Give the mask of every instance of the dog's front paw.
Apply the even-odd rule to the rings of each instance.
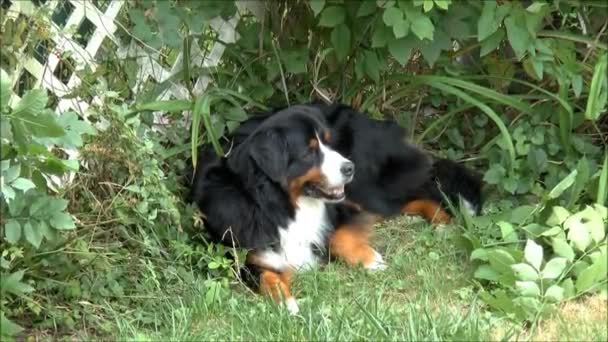
[[[299,313],[299,308],[295,298],[291,297],[285,300],[285,305],[290,315],[295,315]]]
[[[366,269],[371,270],[384,270],[388,267],[384,260],[381,254],[374,250],[374,258],[369,264],[365,266]]]

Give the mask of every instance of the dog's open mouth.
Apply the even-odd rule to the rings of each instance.
[[[318,198],[322,198],[328,201],[334,202],[338,202],[344,200],[345,194],[344,185],[337,186],[331,187],[327,187],[317,183],[308,183],[303,189],[304,194],[308,196]]]

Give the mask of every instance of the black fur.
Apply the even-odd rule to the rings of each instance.
[[[450,201],[457,206],[461,197],[473,205],[476,212],[480,213],[482,208],[481,187],[482,189],[481,175],[453,161],[446,159],[433,160],[429,155],[418,148],[406,142],[406,134],[403,128],[393,121],[382,121],[374,120],[348,106],[339,104],[329,105],[315,103],[307,105],[318,109],[322,112],[331,128],[333,134],[329,144],[337,151],[357,164],[354,180],[346,186],[347,198],[367,211],[386,217],[390,217],[399,214],[406,203],[419,199],[428,199],[440,204],[448,211],[452,211],[445,199],[444,193]],[[276,110],[265,113],[254,115],[239,126],[230,137],[232,146],[238,146],[263,122],[281,111]]]

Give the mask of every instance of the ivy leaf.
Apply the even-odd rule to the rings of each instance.
[[[567,241],[561,238],[554,238],[552,241],[552,246],[553,250],[558,256],[562,257],[571,262],[574,260],[575,255],[574,251]]]
[[[405,37],[407,38],[395,39],[389,42],[388,46],[388,50],[393,57],[403,66],[407,64],[411,56],[412,51],[417,44],[415,38],[411,37]]]
[[[55,229],[60,230],[70,230],[75,229],[75,225],[72,217],[68,214],[64,212],[55,212],[51,217],[49,221],[52,227],[53,226]]]
[[[322,11],[325,5],[325,0],[311,0],[309,3],[311,8],[313,11],[315,17]]]
[[[515,262],[513,256],[506,251],[502,249],[494,249],[488,252],[488,260],[493,268],[499,272],[503,274],[507,273],[511,273],[512,269],[511,267]]]
[[[523,263],[518,263],[520,264],[515,264],[511,266],[512,269],[515,273],[518,278],[525,281],[535,281],[540,278],[537,272],[534,268],[527,264]]]
[[[536,270],[540,270],[540,266],[543,260],[543,250],[541,246],[537,244],[534,240],[528,239],[526,245],[524,249],[524,254],[525,260],[533,266]]]
[[[11,87],[11,80],[7,73],[2,69],[0,69],[0,110],[4,109],[9,103],[12,92]]]
[[[356,15],[358,17],[362,17],[375,13],[377,8],[376,3],[375,1],[362,1]]]
[[[339,6],[331,6],[324,9],[321,15],[319,22],[319,26],[326,27],[334,27],[345,22],[345,12],[343,7]]]
[[[527,297],[533,297],[540,296],[540,289],[537,284],[533,281],[516,281],[516,287],[521,295]]]
[[[512,12],[510,16],[504,20],[505,25],[507,32],[507,36],[510,44],[514,51],[518,61],[522,60],[530,43],[530,34],[526,28],[525,18],[521,10]]]
[[[480,17],[478,23],[478,33],[477,37],[479,42],[484,40],[491,35],[499,28],[500,22],[496,21],[495,17],[496,7],[496,1],[484,1],[484,6]]]
[[[564,289],[561,287],[557,285],[553,285],[547,289],[544,296],[549,300],[554,303],[558,303],[562,301],[564,297]]]
[[[20,190],[24,192],[24,193],[33,188],[35,188],[35,184],[30,180],[25,178],[18,178],[13,183],[12,181],[11,186]]]
[[[26,222],[23,228],[23,232],[26,240],[32,245],[37,248],[39,247],[42,240],[42,235],[40,231],[35,223],[35,221],[28,221],[30,222]],[[34,224],[31,223],[33,222]]]
[[[331,40],[334,50],[339,61],[345,60],[350,50],[351,46],[351,33],[347,25],[343,24],[340,24],[333,29],[331,35]]]
[[[562,273],[565,268],[567,263],[567,259],[562,257],[557,257],[550,260],[545,266],[541,273],[541,277],[544,279],[555,279],[559,277]]]
[[[393,26],[398,23],[404,20],[404,14],[399,8],[395,7],[391,7],[384,10],[382,18],[383,18],[383,22],[388,26]]]
[[[5,224],[4,230],[6,241],[7,241],[12,244],[14,244],[20,240],[21,236],[21,226],[17,220],[13,219],[9,219]]]

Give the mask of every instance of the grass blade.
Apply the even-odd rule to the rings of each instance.
[[[219,138],[215,134],[211,120],[210,106],[213,98],[210,94],[206,94],[198,98],[194,106],[192,122],[191,139],[191,150],[193,167],[196,169],[198,153],[197,153],[199,142],[198,143],[200,126],[202,120],[203,125],[211,143],[216,153],[221,156],[224,154],[220,144],[219,143]]]
[[[183,66],[183,80],[187,87],[191,93],[192,87],[191,81],[190,64],[191,38],[192,36],[186,35],[183,40],[182,64]]]
[[[587,44],[591,45],[595,45],[599,48],[604,50],[608,50],[608,45],[598,41],[597,43],[594,39],[581,35],[574,34],[569,32],[553,31],[542,30],[537,33],[537,37],[547,37],[568,40],[575,42]]]
[[[192,109],[192,102],[189,100],[168,100],[166,101],[154,101],[136,105],[135,109],[131,110],[128,115],[143,111],[153,111],[174,112],[178,112]]]
[[[512,139],[506,126],[496,112],[493,111],[490,107],[478,100],[463,91],[452,86],[441,82],[434,78],[420,77],[419,79],[425,84],[456,96],[482,110],[497,126],[506,143],[511,162],[510,163],[511,168],[514,167],[516,156]]]
[[[590,86],[590,89],[586,106],[585,115],[586,119],[594,121],[598,119],[601,111],[606,103],[606,99],[605,95],[601,100],[601,92],[606,80],[606,71],[608,60],[608,54],[603,54],[595,67]]]
[[[606,205],[606,199],[608,191],[608,153],[605,153],[605,156],[599,181],[596,202],[601,205]]]

